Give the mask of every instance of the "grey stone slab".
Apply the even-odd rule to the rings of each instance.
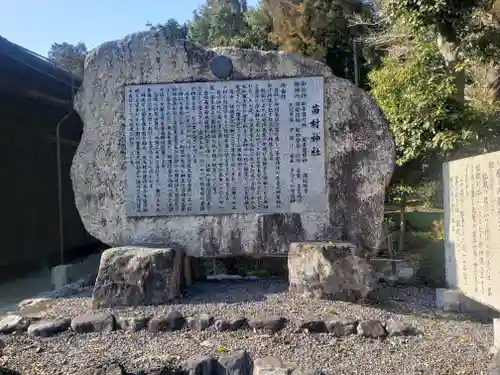
[[[376,297],[375,293],[379,285],[377,277],[372,267],[362,254],[363,249],[351,243],[331,242],[317,242],[291,243],[288,260],[289,292],[309,297],[348,301],[352,302]]]
[[[95,313],[93,314],[88,314],[75,317],[71,321],[71,328],[74,332],[79,333],[106,332],[112,332],[115,328],[115,320],[113,315],[105,313]]]
[[[148,330],[153,333],[173,331],[181,330],[185,326],[186,322],[185,318],[183,317],[181,313],[176,310],[171,310],[166,316],[160,317],[155,317],[150,320],[148,326]]]
[[[103,252],[100,265],[93,292],[93,307],[98,308],[147,305],[157,305],[167,303],[180,294],[183,283],[183,251],[179,249],[165,248],[122,247],[108,249]]]
[[[324,76],[260,80],[130,85],[126,87],[125,111],[127,155],[127,216],[206,215],[257,213],[286,213],[327,212],[327,194],[325,177],[324,102]]]
[[[105,43],[89,53],[84,74],[85,79],[75,99],[75,107],[84,123],[84,132],[71,167],[75,201],[83,222],[89,233],[112,247],[128,245],[132,243],[165,245],[178,242],[190,256],[287,252],[289,242],[339,237],[359,243],[368,249],[377,248],[380,243],[385,189],[394,171],[395,147],[387,123],[379,109],[368,94],[348,81],[334,76],[325,64],[297,55],[283,52],[262,52],[231,48],[209,50],[186,41],[171,41],[155,32],[133,34],[120,41]],[[293,102],[306,102],[306,119],[308,123],[313,120],[310,105],[320,105],[320,122],[318,130],[321,144],[316,146],[322,155],[311,156],[306,163],[294,163],[294,172],[301,175],[308,174],[309,192],[316,192],[316,200],[310,199],[304,189],[301,192],[306,201],[290,204],[292,187],[289,184],[292,181],[290,159],[280,162],[283,204],[280,212],[270,198],[268,212],[242,212],[241,195],[237,197],[237,210],[227,209],[225,188],[214,193],[224,192],[222,208],[218,208],[219,199],[213,196],[211,209],[202,215],[197,202],[193,201],[192,215],[131,217],[126,213],[133,213],[129,207],[131,200],[129,193],[136,191],[127,178],[131,157],[126,157],[134,144],[126,143],[130,132],[127,121],[127,85],[207,82],[220,89],[222,83],[212,74],[210,63],[215,56],[228,56],[234,66],[232,80],[259,80],[266,90],[267,84],[290,78],[289,82],[302,82],[305,76],[308,82],[323,81],[323,93],[316,91],[307,98],[292,98]],[[281,119],[279,128],[280,151],[296,149],[289,145],[291,132],[286,140],[286,131],[298,128]],[[156,184],[156,165],[153,173],[147,169],[148,188],[139,191],[143,198],[146,191],[146,204],[140,203],[151,216],[151,186]],[[231,126],[222,126],[222,138],[217,136],[217,153],[225,153],[224,131],[232,130],[240,134],[243,120],[229,121]],[[159,211],[164,214],[171,202],[168,196],[169,182],[164,177],[159,178],[162,189],[166,189],[166,199],[161,199]],[[242,161],[249,169],[262,152],[242,150]],[[238,181],[244,181],[243,187],[260,187],[263,197],[264,183],[258,184],[259,175]],[[178,148],[174,154],[187,164],[187,155],[194,157],[193,145],[184,143],[186,159]],[[309,137],[309,148],[316,138],[311,127],[299,125],[300,134]],[[256,139],[256,128],[266,128],[264,121],[256,120],[248,124]],[[181,180],[188,177],[189,167],[173,167]],[[267,190],[270,197],[276,197],[277,187],[270,177]],[[189,137],[192,130],[178,125],[178,136]],[[209,185],[216,188],[221,181],[217,174],[217,182]],[[183,203],[176,204],[175,194],[173,204],[181,207],[173,211],[179,212]],[[200,187],[193,184],[191,192],[200,191]],[[269,171],[277,166],[269,160]],[[204,136],[213,145],[213,136]],[[206,159],[220,160],[220,155]],[[295,178],[297,197],[299,181]],[[160,190],[161,197],[165,198],[165,190]],[[145,115],[146,127],[150,120]],[[209,134],[213,125],[209,122]],[[323,103],[316,103],[322,97]]]
[[[195,355],[187,360],[183,366],[187,375],[213,375],[213,370],[215,366],[215,360],[212,356]]]
[[[71,319],[56,319],[54,320],[44,320],[37,322],[31,324],[28,328],[27,333],[32,336],[47,337],[66,331],[70,327]]]
[[[117,324],[121,329],[126,331],[135,332],[146,329],[151,318],[150,316],[136,316],[132,317],[116,317]]]
[[[374,338],[384,338],[387,334],[381,322],[377,320],[365,320],[367,321],[362,321],[358,323],[357,329],[357,333],[365,337]]]
[[[11,314],[13,315],[8,315],[4,317],[0,320],[0,334],[7,334],[15,332],[21,332],[26,331],[30,323],[30,319],[22,316]]]
[[[238,350],[238,351],[223,353],[219,356],[216,366],[216,371],[213,371],[218,375],[251,375],[252,363],[251,359],[249,355],[246,351],[242,350]]]
[[[253,375],[290,375],[294,369],[298,368],[295,363],[284,361],[276,357],[268,356],[269,357],[259,358],[254,360],[253,369]]]
[[[443,191],[445,246],[445,267],[446,283],[449,288],[462,292],[464,296],[476,302],[472,303],[465,298],[457,296],[456,305],[462,312],[480,310],[479,304],[498,310],[500,309],[500,290],[497,286],[500,282],[500,277],[497,271],[498,257],[500,253],[500,229],[498,225],[500,218],[500,211],[498,201],[500,197],[500,151],[451,161],[443,165]],[[453,296],[445,296],[445,308],[453,308],[451,302]]]

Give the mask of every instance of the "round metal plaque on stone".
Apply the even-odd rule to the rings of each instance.
[[[225,56],[217,56],[212,59],[210,64],[212,73],[218,78],[221,79],[229,78],[233,72],[233,67],[231,59]]]

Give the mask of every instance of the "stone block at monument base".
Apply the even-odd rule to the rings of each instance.
[[[500,350],[500,318],[494,318],[493,321],[493,329],[494,339],[494,343],[493,347],[497,349],[497,352],[499,348]]]
[[[291,243],[288,257],[289,285],[289,292],[311,297],[350,301],[362,300],[371,296],[378,289],[378,278],[369,262],[357,254],[359,250],[356,245],[345,242],[309,242],[305,243]]]
[[[98,273],[93,292],[93,308],[102,308],[126,306],[158,305],[167,303],[180,294],[185,283],[184,276],[184,253],[181,249],[165,248],[120,247],[106,250],[102,255]]]
[[[491,308],[472,299],[463,294],[463,292],[457,289],[436,288],[436,308],[444,312],[456,313],[483,314],[494,315],[500,314]]]

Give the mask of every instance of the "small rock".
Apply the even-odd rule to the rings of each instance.
[[[67,298],[79,293],[83,290],[84,286],[82,281],[78,281],[70,284],[67,284],[63,286],[59,289],[53,292],[52,296],[56,298]]]
[[[170,366],[164,366],[160,367],[157,367],[150,369],[146,371],[133,371],[132,374],[141,375],[186,375],[184,370],[181,368],[174,368]]]
[[[23,332],[29,327],[30,321],[24,317],[16,315],[9,315],[0,320],[0,334],[8,334],[16,332]]]
[[[152,318],[149,322],[148,326],[148,330],[153,333],[169,331],[173,331],[180,330],[185,326],[186,321],[182,314],[176,310],[172,310],[168,315],[164,317]]]
[[[24,309],[33,307],[37,305],[38,304],[52,300],[51,298],[47,298],[43,297],[44,298],[38,298],[26,299],[20,302],[18,305],[19,310],[23,310]]]
[[[117,324],[122,330],[130,332],[136,332],[147,328],[149,322],[152,317],[142,316],[137,316],[133,317],[117,317]]]
[[[72,319],[71,323],[71,327],[74,332],[79,333],[104,332],[110,332],[114,330],[115,326],[115,320],[113,315],[104,313],[98,313],[96,314],[90,314],[79,316]]]
[[[334,338],[328,342],[328,345],[333,346],[337,345],[339,341],[337,338]]]
[[[284,328],[287,321],[287,319],[283,317],[273,316],[269,316],[271,317],[267,317],[260,319],[253,319],[249,321],[250,328],[255,329],[260,329],[275,332],[279,331]]]
[[[356,333],[357,320],[352,319],[341,318],[337,319],[331,319],[326,322],[326,327],[329,333],[332,333],[334,336],[339,337],[348,336]]]
[[[212,370],[213,370],[215,359],[209,356],[196,355],[188,359],[183,366],[185,370],[187,375],[213,375]]]
[[[500,352],[497,351],[493,358],[488,366],[488,375],[500,375]]]
[[[0,366],[0,375],[21,375],[20,373],[14,370],[12,370],[6,367]]]
[[[254,361],[253,368],[253,375],[291,375],[292,371],[297,367],[294,363],[287,362],[275,357],[266,357],[264,358],[259,358]]]
[[[219,358],[218,363],[215,364],[219,367],[214,373],[223,375],[227,374],[236,375],[251,375],[251,360],[249,355],[245,350],[239,351],[222,353]]]
[[[409,324],[394,320],[395,319],[389,319],[386,323],[386,327],[385,325],[386,330],[390,336],[399,336],[408,335],[412,333],[412,328]]]
[[[58,319],[56,320],[44,320],[34,323],[30,325],[27,331],[28,335],[33,336],[44,337],[48,337],[67,330],[70,326],[71,322],[69,319]]]
[[[109,363],[111,364],[107,364],[96,366],[90,367],[82,371],[77,373],[76,375],[127,375],[124,371],[121,366],[115,363]]]
[[[244,329],[248,327],[248,320],[244,317],[240,317],[230,321],[230,328],[233,332],[234,331],[241,329]]]
[[[325,322],[320,320],[314,319],[306,319],[300,323],[299,328],[303,330],[306,330],[311,333],[322,333],[327,331],[326,327]]]
[[[202,331],[207,329],[213,324],[214,320],[214,318],[206,314],[202,314],[201,316],[188,318],[187,323],[188,328],[192,330],[198,331]]]
[[[380,321],[376,320],[366,320],[368,321],[363,321],[359,323],[357,329],[357,333],[365,337],[376,338],[381,338],[386,336],[386,332],[383,326]]]
[[[221,319],[215,321],[214,326],[218,331],[228,331],[230,328],[230,324],[227,320]]]
[[[200,346],[207,347],[216,347],[217,345],[217,343],[215,341],[211,340],[206,340],[202,342],[201,341]]]
[[[292,371],[291,375],[324,375],[324,373],[320,371],[316,370],[305,370],[297,368]]]

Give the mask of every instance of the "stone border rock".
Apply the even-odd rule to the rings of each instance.
[[[196,355],[184,361],[183,365],[179,367],[173,367],[167,365],[146,370],[131,369],[127,369],[118,362],[111,362],[88,368],[75,374],[76,375],[158,375],[162,374],[179,375],[266,375],[272,374],[289,375],[324,375],[321,371],[299,368],[295,363],[284,361],[276,357],[266,357],[253,360],[245,350],[226,352],[221,353],[218,358],[211,356]],[[0,374],[11,375],[21,375],[20,373],[0,366]]]
[[[48,337],[70,329],[76,333],[107,332],[118,330],[133,332],[147,330],[153,333],[177,331],[185,328],[194,331],[200,331],[212,328],[218,332],[250,329],[272,333],[279,332],[290,322],[286,317],[278,316],[269,316],[258,318],[239,317],[235,319],[217,319],[206,314],[185,318],[178,310],[171,310],[166,316],[146,316],[122,317],[107,313],[95,313],[78,316],[71,319],[38,319],[9,315],[0,321],[0,334],[25,333],[32,336]],[[328,320],[314,319],[305,319],[295,324],[297,331],[305,331],[311,333],[329,333],[336,337],[341,337],[356,334],[369,338],[380,339],[389,336],[396,336],[411,335],[416,333],[413,327],[403,322],[392,319],[386,321],[372,320],[360,320],[338,316],[334,316]]]

